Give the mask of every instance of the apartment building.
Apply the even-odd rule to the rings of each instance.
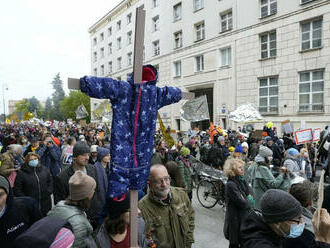
[[[276,126],[280,126],[280,122],[289,119],[297,129],[303,119],[308,127],[325,127],[330,121],[330,1],[326,0],[177,0],[125,0],[97,21],[89,30],[91,42],[91,74],[103,77],[110,77],[125,81],[128,75],[133,69],[135,9],[143,4],[146,14],[144,64],[154,64],[159,70],[159,86],[170,85],[179,87],[185,91],[195,92],[196,96],[207,95],[211,121],[226,128],[230,126],[234,128],[239,124],[231,122],[228,118],[228,114],[242,104],[253,103],[265,118],[265,122],[272,120]],[[208,127],[208,121],[197,123],[189,123],[179,120],[182,102],[163,108],[161,114],[173,129],[187,130],[191,126],[199,125],[204,129]],[[263,122],[255,124],[256,128],[262,126]]]

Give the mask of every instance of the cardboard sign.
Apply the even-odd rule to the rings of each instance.
[[[282,122],[281,121],[282,127],[282,129],[284,133],[289,134],[293,133],[293,128],[290,122],[290,120],[286,120]]]
[[[306,129],[297,131],[295,133],[295,137],[296,143],[297,145],[302,144],[309,143],[307,142],[312,142],[313,140],[313,133],[311,127],[310,129]]]
[[[313,141],[315,142],[320,141],[320,137],[321,129],[319,128],[317,128],[313,130]]]

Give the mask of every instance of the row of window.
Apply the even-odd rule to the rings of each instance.
[[[324,76],[323,78],[324,70],[318,70],[303,72],[299,72],[299,112],[320,112],[324,111]],[[278,101],[279,103],[279,91],[278,76],[270,76],[272,77],[259,78],[259,112],[278,112],[279,106]]]

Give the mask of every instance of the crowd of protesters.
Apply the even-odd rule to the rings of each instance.
[[[194,229],[195,225],[194,210],[191,203],[193,196],[193,182],[190,155],[218,170],[223,170],[228,179],[225,192],[226,213],[224,227],[224,235],[229,241],[229,247],[330,247],[330,188],[326,186],[320,224],[317,229],[314,213],[316,200],[315,185],[317,165],[323,166],[326,171],[325,182],[329,176],[328,161],[329,154],[322,146],[311,143],[306,146],[296,145],[292,135],[285,135],[282,139],[277,136],[276,129],[265,127],[263,137],[255,137],[253,131],[246,135],[245,130],[221,130],[214,135],[207,132],[195,132],[185,139],[179,136],[176,145],[169,147],[160,130],[155,133],[155,143],[147,189],[139,191],[138,247],[183,248],[190,248],[194,242]],[[107,197],[109,173],[115,173],[111,168],[110,136],[106,126],[91,125],[86,127],[75,125],[48,126],[27,124],[0,125],[1,154],[0,159],[0,244],[6,247],[129,247],[129,194],[124,194],[121,199]],[[329,136],[322,133],[320,137],[327,140]]]

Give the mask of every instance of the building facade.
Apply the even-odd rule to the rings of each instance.
[[[242,104],[251,103],[256,106],[267,121],[273,121],[279,128],[281,121],[290,120],[297,129],[302,121],[306,121],[306,127],[325,127],[330,121],[330,1],[324,0],[189,0],[162,1],[158,0],[124,0],[89,29],[91,41],[91,74],[125,80],[132,69],[134,49],[134,31],[135,9],[142,5],[146,11],[146,19],[144,63],[155,65],[159,71],[159,86],[170,85],[179,87],[185,91],[195,92],[196,96],[207,95],[211,121],[225,128],[230,127],[234,128],[242,124],[228,121],[228,114]],[[180,120],[181,102],[161,110],[162,115],[173,129],[187,130],[191,124]],[[261,127],[265,122],[255,123],[256,128]],[[208,122],[199,124],[208,128]]]

